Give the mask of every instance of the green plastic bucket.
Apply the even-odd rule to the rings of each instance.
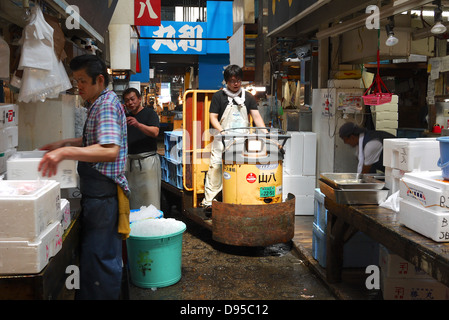
[[[185,224],[182,230],[165,236],[143,237],[130,235],[126,241],[131,282],[138,287],[147,288],[156,288],[169,286],[178,282],[181,278],[182,242],[183,234],[186,229]]]

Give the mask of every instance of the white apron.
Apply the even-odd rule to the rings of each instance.
[[[202,203],[203,206],[210,205],[215,197],[222,189],[222,153],[224,148],[220,133],[218,133],[214,136],[214,140],[212,144],[209,169],[206,175],[205,186],[205,197]],[[228,104],[220,120],[220,124],[224,130],[233,128],[248,127],[249,123],[247,109],[244,103],[245,99],[245,90],[242,89],[241,97],[236,97],[234,98],[228,97]]]

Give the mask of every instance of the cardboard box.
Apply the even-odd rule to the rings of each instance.
[[[448,300],[448,288],[434,279],[420,278],[411,278],[403,279],[386,277],[381,271],[381,288],[384,300]]]
[[[414,278],[433,279],[432,277],[422,270],[406,260],[395,254],[391,252],[385,247],[383,245],[379,245],[379,265],[382,271],[386,277],[393,278]]]

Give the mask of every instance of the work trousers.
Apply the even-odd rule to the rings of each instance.
[[[78,168],[80,179],[80,189],[82,196],[81,202],[82,210],[80,218],[81,228],[80,267],[80,288],[77,292],[76,299],[103,300],[119,299],[122,277],[122,238],[118,231],[118,211],[117,184],[84,162],[78,162]]]
[[[210,160],[209,167],[208,171],[206,175],[205,184],[204,188],[205,188],[204,198],[202,202],[202,206],[207,206],[212,204],[212,201],[222,189],[222,161],[223,143],[220,136],[216,136],[212,144]]]

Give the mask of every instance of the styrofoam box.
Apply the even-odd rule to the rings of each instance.
[[[441,283],[434,279],[422,278],[408,278],[404,279],[398,278],[392,278],[385,276],[381,271],[381,289],[384,300],[444,300],[448,299],[448,288]]]
[[[288,131],[291,137],[286,142],[284,146],[285,154],[284,156],[283,167],[284,172],[290,175],[316,176],[316,146],[317,142],[316,133],[312,132],[302,132]]]
[[[60,191],[59,183],[52,180],[0,180],[0,240],[21,240],[32,241],[44,231],[48,225],[56,221],[61,222]]]
[[[64,230],[66,230],[70,224],[71,223],[71,219],[70,202],[66,199],[61,199],[61,203],[60,201],[61,207],[61,212],[62,218],[61,222]]]
[[[286,175],[284,173],[283,178],[283,182],[282,189],[283,195],[288,195],[288,193],[292,193],[296,196],[314,196],[315,182],[315,176]]]
[[[5,127],[0,129],[0,150],[7,150],[12,148],[16,148],[18,145],[18,126],[8,126],[10,127]]]
[[[72,160],[63,160],[58,165],[56,175],[51,177],[43,177],[41,172],[38,171],[39,164],[46,151],[19,151],[7,160],[7,178],[10,180],[23,180],[46,179],[50,179],[58,181],[60,184],[60,188],[69,188],[76,187],[78,179],[77,174],[76,161]]]
[[[391,102],[389,103],[388,103],[380,105],[371,106],[371,112],[398,112],[398,104],[396,103]]]
[[[383,162],[384,166],[398,169],[410,172],[416,170],[420,171],[433,170],[439,170],[437,163],[440,156],[439,143],[435,138],[395,138],[393,139],[384,139],[383,142],[384,149],[383,154]]]
[[[0,274],[29,274],[38,273],[43,270],[48,263],[50,258],[56,255],[62,247],[62,241],[63,229],[60,222],[54,222],[47,227],[34,241],[7,241],[9,240],[0,241]]]
[[[441,173],[441,169],[437,171],[426,171],[405,173],[403,177],[400,181],[400,197],[405,200],[419,207],[439,212],[449,212],[449,181],[444,180]]]
[[[7,169],[7,161],[16,151],[16,149],[15,148],[11,148],[5,151],[0,151],[0,174],[5,173],[6,173]]]
[[[14,104],[8,104],[0,103],[0,128],[2,128],[12,126],[18,126],[18,120],[19,110],[18,105]]]
[[[385,187],[389,189],[389,195],[390,195],[400,190],[400,181],[403,177],[406,172],[402,170],[388,167],[385,167]]]
[[[389,120],[393,120],[397,121],[398,119],[398,113],[396,112],[390,112],[384,111],[386,112],[374,112],[373,115],[373,120],[376,121]]]
[[[309,195],[295,195],[295,215],[313,215],[314,213],[314,197]],[[284,200],[284,202],[287,197],[287,194],[283,193]]]
[[[399,218],[399,222],[414,231],[437,242],[449,242],[449,212],[439,212],[421,207],[419,207],[407,201],[401,200],[400,203]]]
[[[434,279],[421,269],[406,260],[402,258],[398,255],[393,253],[385,247],[383,245],[379,245],[379,265],[382,271],[387,277],[394,278],[423,278]]]
[[[398,127],[398,120],[376,120],[374,124],[376,129],[376,130],[391,129],[397,129]]]

